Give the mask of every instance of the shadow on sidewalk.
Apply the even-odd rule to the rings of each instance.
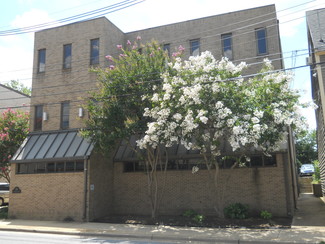
[[[295,212],[292,223],[292,227],[297,226],[314,226],[325,227],[325,205],[324,201],[320,198],[319,197],[315,197],[312,193],[301,193],[298,199],[297,205],[297,209]]]

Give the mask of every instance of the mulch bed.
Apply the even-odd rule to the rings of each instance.
[[[259,218],[235,219],[219,218],[211,216],[205,217],[203,221],[199,223],[195,221],[190,218],[182,216],[160,216],[153,220],[150,216],[111,216],[96,220],[96,222],[128,224],[155,225],[175,226],[184,227],[198,227],[221,228],[252,228],[257,229],[280,228],[291,228],[292,218],[272,218],[271,220],[267,220]]]

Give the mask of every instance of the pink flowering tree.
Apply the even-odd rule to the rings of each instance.
[[[9,108],[1,114],[0,119],[0,177],[5,178],[10,183],[10,161],[12,157],[23,141],[26,137],[29,131],[29,113],[24,112],[20,111],[16,111]]]
[[[99,92],[92,93],[87,105],[90,116],[86,123],[87,129],[82,132],[84,136],[89,138],[96,143],[98,149],[104,152],[115,149],[121,140],[128,141],[131,136],[138,134],[143,134],[147,129],[146,125],[151,119],[145,116],[143,112],[146,107],[151,107],[151,97],[155,90],[160,90],[162,82],[161,73],[172,71],[168,63],[173,63],[174,59],[182,54],[184,49],[180,46],[170,58],[168,52],[164,50],[161,45],[154,41],[146,44],[141,44],[141,37],[137,37],[134,43],[128,40],[125,46],[121,45],[116,45],[120,53],[118,57],[106,56],[108,64],[106,68],[98,68],[94,70],[98,76],[98,80]],[[161,158],[160,150],[148,149],[142,159],[145,163],[148,180],[148,194],[152,211],[152,217],[155,217],[158,206],[158,178],[156,175],[157,168]],[[137,150],[134,147],[130,149]]]

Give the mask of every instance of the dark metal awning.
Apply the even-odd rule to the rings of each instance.
[[[10,162],[17,163],[21,163],[43,161],[48,161],[75,160],[84,159],[85,156],[89,156],[93,148],[93,144],[79,135],[77,130],[69,130],[65,131],[61,131],[43,132],[33,133],[29,134],[15,154]]]
[[[137,161],[141,160],[141,156],[144,152],[144,150],[140,150],[136,145],[136,141],[140,139],[144,135],[132,135],[129,140],[123,140],[118,147],[114,157],[114,162],[128,162]],[[201,157],[199,150],[187,150],[183,145],[174,143],[171,147],[165,148],[164,144],[160,147],[164,157],[166,152],[168,154],[168,158],[172,160],[174,159],[178,159],[195,158]]]

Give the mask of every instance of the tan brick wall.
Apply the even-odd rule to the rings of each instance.
[[[95,220],[101,217],[106,216],[112,213],[113,207],[113,174],[113,167],[112,158],[106,158],[102,155],[98,153],[93,153],[90,159],[89,170],[89,220]],[[93,186],[93,190],[91,189]]]
[[[55,173],[26,175],[12,173],[10,187],[11,191],[10,194],[9,217],[12,218],[45,220],[63,220],[67,217],[70,217],[77,221],[81,221],[83,217],[84,195],[84,176],[83,172],[77,173]],[[12,191],[15,187],[19,187],[21,189],[21,193],[12,193]],[[12,172],[15,172],[16,164],[12,164]]]
[[[97,91],[96,80],[96,74],[90,71],[90,40],[99,38],[99,55],[100,67],[105,67],[107,63],[104,57],[108,54],[116,55],[117,51],[116,47],[116,43],[121,43],[124,39],[123,33],[105,18],[100,18],[92,20],[59,27],[45,30],[35,33],[33,77],[32,98],[32,105],[44,104],[44,112],[48,112],[48,120],[43,122],[43,131],[60,129],[61,102],[66,101],[70,101],[70,128],[79,128],[84,126],[83,120],[88,118],[86,111],[83,119],[78,118],[78,109],[84,103],[84,99],[90,96],[89,92]],[[72,60],[71,69],[67,70],[63,70],[63,45],[72,43]],[[38,50],[46,48],[46,61],[44,73],[37,73]],[[31,130],[33,130],[34,116],[34,108],[32,108]]]
[[[86,112],[83,119],[78,118],[78,109],[83,103],[83,99],[89,96],[89,91],[96,91],[96,74],[89,72],[90,66],[89,58],[90,54],[90,39],[100,38],[100,66],[104,67],[109,64],[105,59],[105,55],[117,56],[118,52],[116,45],[125,43],[129,38],[132,42],[140,34],[143,43],[156,39],[161,43],[171,43],[171,52],[181,44],[186,48],[184,59],[189,56],[189,40],[199,38],[201,43],[201,51],[209,50],[215,55],[217,59],[221,58],[221,35],[227,33],[233,33],[233,49],[234,61],[244,60],[248,63],[259,63],[266,57],[274,61],[275,68],[282,68],[282,62],[276,60],[280,58],[281,49],[279,39],[278,27],[274,5],[208,17],[147,29],[128,33],[125,34],[104,17],[88,21],[75,23],[60,27],[48,29],[35,33],[34,53],[32,106],[39,104],[44,104],[44,111],[48,113],[48,121],[43,121],[43,130],[60,130],[60,103],[64,101],[70,101],[70,128],[79,128],[84,126],[83,120],[88,117]],[[257,57],[255,34],[255,28],[267,27],[268,55]],[[72,68],[64,71],[62,67],[63,59],[63,48],[64,44],[72,44]],[[44,73],[37,73],[38,50],[46,48],[46,61]],[[261,65],[254,65],[245,73],[255,73],[260,69]],[[31,128],[33,131],[34,108],[32,108]]]
[[[248,204],[253,215],[256,214],[261,210],[268,210],[275,216],[285,216],[292,210],[293,206],[287,207],[285,184],[283,175],[284,171],[283,157],[280,153],[277,157],[277,167],[253,168],[223,169],[220,173],[220,188],[226,183],[224,202],[224,206],[237,202]],[[214,195],[213,180],[208,180],[214,177],[206,170],[201,170],[197,173],[192,175],[191,171],[168,171],[166,177],[164,194],[159,214],[182,214],[185,210],[192,209],[204,214],[215,214],[214,207]],[[150,215],[150,207],[147,192],[147,175],[141,172],[131,173],[123,173],[123,167],[122,163],[116,163],[114,175],[114,214],[129,214]],[[159,173],[159,181],[163,183],[163,178],[161,173]],[[221,194],[222,190],[218,190],[216,195]],[[231,175],[228,181],[225,179]]]
[[[115,56],[119,53],[116,48],[117,44],[125,44],[127,39],[133,40],[140,34],[144,43],[156,39],[162,43],[171,43],[171,51],[182,44],[186,49],[185,59],[189,54],[189,41],[196,38],[200,38],[201,44],[201,51],[210,50],[217,58],[221,58],[221,35],[229,32],[233,33],[233,52],[235,61],[245,59],[249,63],[262,61],[265,57],[276,59],[280,57],[281,48],[279,44],[278,27],[275,12],[275,6],[270,6],[183,22],[124,34],[109,21],[105,17],[41,31],[35,34],[33,85],[31,115],[31,131],[34,124],[34,105],[44,104],[44,111],[48,113],[48,120],[43,122],[43,131],[60,129],[61,102],[70,100],[70,128],[79,128],[84,126],[83,120],[88,118],[87,114],[81,119],[77,117],[79,108],[85,98],[89,96],[89,91],[96,91],[96,77],[94,73],[89,72],[90,39],[100,38],[100,66],[104,67],[108,64],[104,57],[108,54]],[[13,217],[22,218],[47,219],[56,219],[60,220],[68,216],[78,219],[82,219],[84,197],[83,186],[84,182],[83,173],[58,173],[52,174],[13,175],[11,187],[21,186],[22,194],[11,194],[9,214]],[[90,158],[88,184],[94,186],[94,192],[88,188],[87,203],[89,208],[88,217],[94,219],[109,214],[150,214],[150,207],[147,200],[147,179],[144,173],[122,173],[122,164],[117,163],[113,165],[110,158],[105,159],[95,155]],[[242,169],[236,169],[232,171],[232,175],[226,190],[226,204],[236,201],[250,204],[252,209],[258,209],[262,207],[276,215],[286,215],[288,209],[286,199],[289,190],[284,187],[284,171],[283,157],[278,157],[278,166],[274,168]],[[190,208],[209,213],[213,213],[212,195],[207,184],[208,172],[201,169],[196,175],[183,171],[168,171],[166,182],[165,198],[162,203],[161,213],[173,213],[178,214]],[[255,28],[267,27],[268,45],[269,55],[256,57]],[[72,44],[72,70],[62,70],[63,54],[63,48],[64,44]],[[37,69],[38,50],[46,48],[46,65],[44,73],[38,74]],[[225,182],[229,170],[221,170],[221,185]],[[281,61],[275,61],[275,68],[282,68]],[[254,73],[261,67],[255,66],[248,71]]]
[[[273,61],[275,68],[282,68],[280,40],[275,7],[274,5],[271,5],[262,7],[239,11],[187,21],[126,33],[126,39],[133,41],[137,36],[141,36],[143,43],[150,41],[154,39],[162,43],[170,43],[171,53],[173,52],[181,45],[186,48],[184,58],[188,58],[190,54],[190,40],[196,39],[200,39],[200,51],[203,52],[209,50],[217,59],[221,59],[222,55],[222,51],[221,34],[232,33],[233,57],[235,63],[242,61],[249,63],[255,63],[262,62],[264,58],[268,58]],[[257,46],[255,32],[256,28],[266,28],[267,32],[267,37],[268,55],[257,56]],[[263,66],[259,65],[254,65],[245,73],[256,73]]]

